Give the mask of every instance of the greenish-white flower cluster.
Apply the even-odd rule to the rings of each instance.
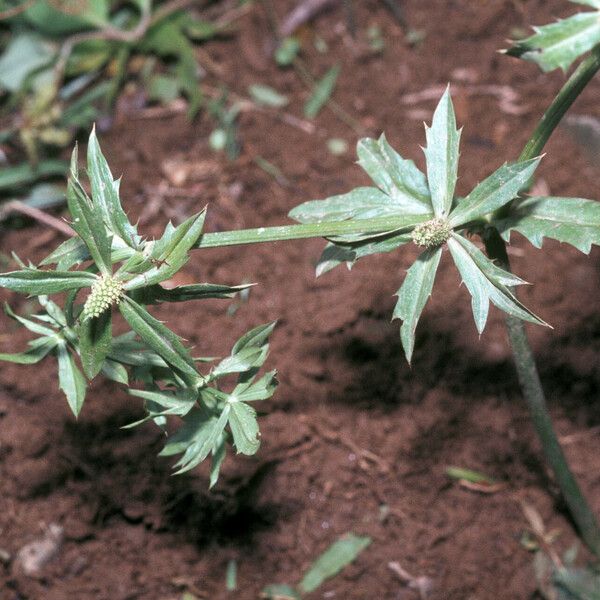
[[[412,233],[412,240],[416,245],[428,248],[438,247],[446,242],[450,236],[451,231],[451,227],[445,219],[435,218],[416,226]]]
[[[105,275],[100,278],[93,285],[84,306],[83,313],[84,318],[94,318],[99,316],[107,310],[114,304],[119,304],[123,293],[123,285],[121,281],[109,275]]]

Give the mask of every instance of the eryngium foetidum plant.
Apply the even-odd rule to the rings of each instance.
[[[37,266],[21,264],[22,269],[0,275],[0,286],[39,298],[41,312],[28,318],[18,316],[7,306],[6,313],[38,336],[24,353],[0,354],[0,360],[32,365],[48,355],[54,355],[58,362],[58,380],[73,413],[78,416],[84,401],[88,382],[100,372],[112,379],[128,386],[132,380],[143,384],[145,389],[129,389],[130,393],[145,400],[147,416],[136,424],[151,419],[165,429],[167,415],[179,416],[185,423],[168,441],[162,455],[183,454],[176,466],[181,471],[191,469],[212,453],[211,486],[216,481],[228,441],[232,440],[238,452],[253,455],[259,448],[259,433],[255,411],[250,403],[270,398],[276,386],[275,371],[256,377],[268,354],[268,340],[275,324],[263,325],[247,333],[234,345],[231,355],[203,374],[196,366],[215,359],[194,358],[180,337],[149,313],[145,307],[157,303],[231,297],[248,286],[232,286],[203,283],[168,288],[160,285],[173,277],[189,259],[189,251],[201,237],[205,211],[191,217],[177,227],[169,223],[160,239],[151,241],[142,239],[123,211],[119,197],[119,180],[115,182],[93,131],[89,139],[87,168],[91,191],[91,198],[82,185],[78,169],[77,148],[73,153],[67,199],[76,236],[63,243]],[[132,330],[117,337],[112,336],[112,312],[116,307]],[[237,382],[227,393],[218,385],[219,379],[237,374]],[[67,292],[63,308],[47,296]],[[43,268],[56,264],[55,271]]]
[[[322,274],[344,262],[350,267],[358,259],[372,254],[391,251],[411,241],[423,250],[408,272],[399,291],[394,317],[402,319],[401,340],[408,362],[412,358],[417,323],[430,295],[443,249],[448,248],[465,285],[472,296],[472,309],[477,329],[481,334],[486,324],[490,302],[508,314],[523,320],[543,325],[547,324],[518,300],[511,288],[525,283],[522,279],[498,266],[488,258],[470,238],[473,233],[484,235],[487,228],[496,227],[507,241],[512,230],[518,231],[539,247],[544,236],[571,244],[588,253],[592,243],[600,243],[600,203],[578,198],[532,197],[519,199],[518,195],[531,180],[541,158],[503,165],[462,198],[454,196],[458,170],[460,136],[449,91],[445,91],[435,111],[431,127],[426,129],[427,145],[425,149],[427,177],[410,160],[406,160],[393,150],[383,135],[378,140],[364,139],[357,144],[359,163],[378,187],[359,187],[345,194],[301,204],[290,212],[291,217],[303,223],[374,218],[387,215],[391,218],[404,217],[411,225],[382,233],[331,237],[318,262],[317,275]]]

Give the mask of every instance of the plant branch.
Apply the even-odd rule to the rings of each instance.
[[[543,448],[546,459],[552,470],[571,515],[584,541],[593,553],[600,557],[600,528],[593,512],[586,500],[569,466],[554,430],[541,382],[531,347],[529,343],[523,322],[507,315],[506,322],[507,331],[520,385],[529,409],[534,426]],[[524,161],[538,156],[565,114],[589,82],[600,68],[600,46],[597,46],[572,74],[543,116],[520,155],[519,160]],[[503,268],[510,272],[510,265],[506,250],[506,245],[495,228],[489,227],[483,236],[488,255]],[[494,214],[495,218],[500,218],[510,210],[510,203]]]
[[[35,0],[28,0],[22,4],[18,6],[8,8],[3,11],[0,11],[0,21],[9,19],[20,14],[25,11],[33,5]]]
[[[541,442],[546,459],[552,470],[571,515],[584,541],[596,555],[600,557],[600,529],[594,515],[581,490],[569,466],[556,435],[531,347],[528,341],[523,321],[507,315],[506,320],[507,331],[521,389],[529,409],[534,426]],[[488,254],[501,268],[511,271],[505,244],[496,230],[490,227],[485,237],[485,243]]]
[[[203,234],[195,248],[213,248],[227,246],[279,241],[286,241],[319,237],[331,237],[352,234],[372,233],[374,234],[398,231],[409,228],[418,223],[426,221],[431,215],[424,216],[402,217],[380,217],[369,219],[339,221],[266,227]]]

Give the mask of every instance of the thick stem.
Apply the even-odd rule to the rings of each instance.
[[[600,557],[600,529],[595,517],[570,469],[555,432],[534,358],[522,321],[507,315],[506,320],[507,330],[520,385],[529,409],[534,426],[541,442],[546,459],[554,474],[570,513],[584,541],[596,555]],[[490,228],[486,233],[485,242],[488,255],[496,261],[498,265],[509,271],[510,267],[505,244],[495,229]]]
[[[195,248],[213,248],[217,247],[299,239],[304,239],[318,237],[331,237],[355,234],[372,234],[392,232],[410,228],[431,218],[432,215],[412,216],[393,216],[356,220],[338,221],[246,229],[203,234]]]
[[[547,461],[554,473],[556,480],[573,519],[584,541],[596,555],[600,557],[600,528],[596,519],[569,467],[554,430],[533,353],[528,340],[523,322],[507,315],[506,324],[510,343],[522,391],[529,408],[533,423],[544,450]],[[520,155],[519,160],[524,161],[539,155],[545,145],[567,111],[600,68],[600,46],[596,46],[569,78],[546,111]],[[489,228],[484,237],[488,255],[505,269],[511,270],[506,250],[506,245],[496,229]],[[495,214],[495,218],[500,218],[510,211],[510,203]]]

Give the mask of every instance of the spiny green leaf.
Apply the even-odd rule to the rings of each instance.
[[[256,410],[251,406],[242,402],[235,401],[230,403],[229,423],[233,436],[234,443],[238,452],[247,455],[252,455],[256,453],[260,446],[259,433],[259,429],[256,416]]]
[[[106,225],[113,233],[121,238],[126,244],[135,249],[139,247],[140,240],[135,226],[130,223],[121,205],[118,190],[118,183],[115,182],[107,162],[100,148],[94,127],[89,137],[87,158],[88,162],[88,170],[94,203],[98,205]]]
[[[303,223],[308,223],[324,221],[340,221],[350,219],[364,219],[388,215],[407,216],[407,226],[412,225],[416,217],[429,214],[418,208],[418,212],[406,213],[405,205],[391,197],[377,188],[371,187],[359,187],[347,193],[330,197],[323,200],[307,201],[297,206],[289,213],[289,217]]]
[[[169,364],[178,370],[188,383],[193,386],[198,383],[200,376],[196,370],[192,358],[179,337],[161,322],[156,319],[141,306],[126,296],[119,305],[119,310],[132,329],[139,335],[144,342]]]
[[[516,56],[536,63],[545,72],[560,68],[565,72],[573,62],[600,42],[600,12],[579,13],[558,22],[539,27],[534,27],[535,34],[528,38],[517,42],[505,52],[512,56]],[[599,8],[595,0],[578,2]]]
[[[152,250],[151,258],[157,262],[159,266],[154,266],[128,281],[124,287],[128,290],[133,290],[137,288],[154,285],[170,278],[182,268],[189,258],[189,251],[196,243],[202,232],[206,211],[203,211],[191,217],[176,228],[167,229],[162,239],[156,242]]]
[[[541,159],[537,158],[531,160],[512,164],[505,164],[482,182],[478,184],[470,194],[460,201],[457,207],[450,214],[449,223],[452,228],[458,227],[498,209],[514,199],[531,178]]]
[[[76,265],[78,265],[90,258],[89,250],[81,238],[77,236],[75,236],[63,242],[53,251],[39,263],[42,266],[56,264],[58,270],[67,270]]]
[[[550,197],[532,197],[521,201],[516,205],[507,218],[495,224],[504,238],[509,242],[511,231],[516,231],[522,234],[535,246],[541,248],[544,237],[551,238],[564,243],[568,243],[584,253],[589,254],[592,244],[600,245],[600,202],[591,200],[576,198]]]
[[[181,473],[191,470],[206,458],[213,449],[217,447],[228,419],[231,405],[226,404],[220,414],[216,414],[203,406],[193,408],[183,419],[184,425],[170,437],[159,456],[168,456],[183,453],[183,455],[174,466],[179,469],[176,473]]]
[[[303,593],[310,593],[314,591],[324,582],[338,573],[345,567],[356,559],[363,550],[369,546],[371,542],[371,538],[358,536],[352,533],[348,533],[340,538],[335,542],[317,559],[306,573],[299,585],[299,590]]]
[[[225,299],[232,298],[238,293],[249,288],[254,286],[254,284],[246,284],[235,286],[230,286],[218,284],[204,283],[200,283],[173,287],[169,289],[164,288],[160,285],[156,285],[139,288],[129,295],[139,303],[146,305],[162,302],[183,302],[193,300],[199,300],[212,298]]]
[[[477,330],[481,334],[486,324],[490,301],[499,308],[508,314],[526,321],[542,325],[548,325],[522,304],[503,281],[510,279],[512,275],[501,270],[502,277],[498,276],[498,268],[478,249],[470,242],[461,236],[453,234],[448,243],[452,256],[464,282],[472,297],[472,307]],[[477,255],[477,261],[473,257]]]
[[[430,193],[435,216],[441,218],[447,217],[452,205],[457,177],[459,154],[460,133],[457,129],[454,110],[448,86],[436,108],[430,128],[426,126],[427,147],[424,149],[427,167],[427,174]]]
[[[32,268],[27,268],[20,271],[9,272],[0,274],[0,286],[14,291],[34,295],[49,295],[70,290],[74,290],[86,287],[91,287],[97,278],[91,273],[73,271],[45,271]]]
[[[358,259],[371,255],[379,253],[390,252],[411,241],[411,236],[410,232],[396,233],[393,232],[376,238],[369,238],[363,241],[352,244],[345,245],[341,245],[337,243],[329,243],[324,249],[322,254],[317,263],[316,270],[316,276],[318,277],[329,271],[342,263],[346,263],[350,269]]]
[[[403,159],[388,143],[383,133],[378,140],[367,138],[361,139],[357,145],[358,163],[365,171],[377,186],[395,201],[399,208],[402,207],[404,211],[413,214],[428,214],[433,212],[428,184],[424,174],[418,169],[413,161]]]
[[[109,274],[111,270],[111,240],[107,234],[102,215],[98,205],[93,205],[78,180],[77,163],[78,152],[76,146],[73,152],[71,162],[71,176],[68,183],[67,194],[67,200],[72,219],[72,226],[86,244],[91,256],[103,274]]]
[[[107,310],[97,317],[85,319],[79,324],[79,347],[81,360],[84,372],[89,379],[93,379],[101,370],[110,351],[112,339],[112,314],[110,310]]]
[[[231,395],[243,402],[249,402],[266,400],[272,396],[277,386],[276,371],[272,370],[264,375],[256,381],[243,382],[237,385],[234,389]]]
[[[310,119],[314,119],[319,113],[323,107],[329,100],[334,90],[340,71],[340,67],[336,65],[330,69],[321,80],[317,82],[310,97],[306,102],[304,108],[304,115]]]
[[[69,405],[75,417],[78,417],[84,402],[87,386],[84,376],[77,367],[73,358],[67,348],[66,344],[62,343],[57,346],[59,385],[61,390],[65,393]]]
[[[397,292],[398,300],[394,311],[393,318],[399,318],[403,321],[400,332],[402,343],[407,360],[410,364],[414,347],[415,333],[420,316],[431,294],[436,273],[441,258],[442,246],[434,249],[426,249],[409,269],[401,287]]]
[[[194,406],[196,402],[198,395],[195,390],[179,390],[174,392],[159,390],[140,390],[130,389],[129,393],[134,396],[142,398],[156,404],[161,410],[155,414],[160,414],[165,415],[170,414],[184,416],[189,413]]]

